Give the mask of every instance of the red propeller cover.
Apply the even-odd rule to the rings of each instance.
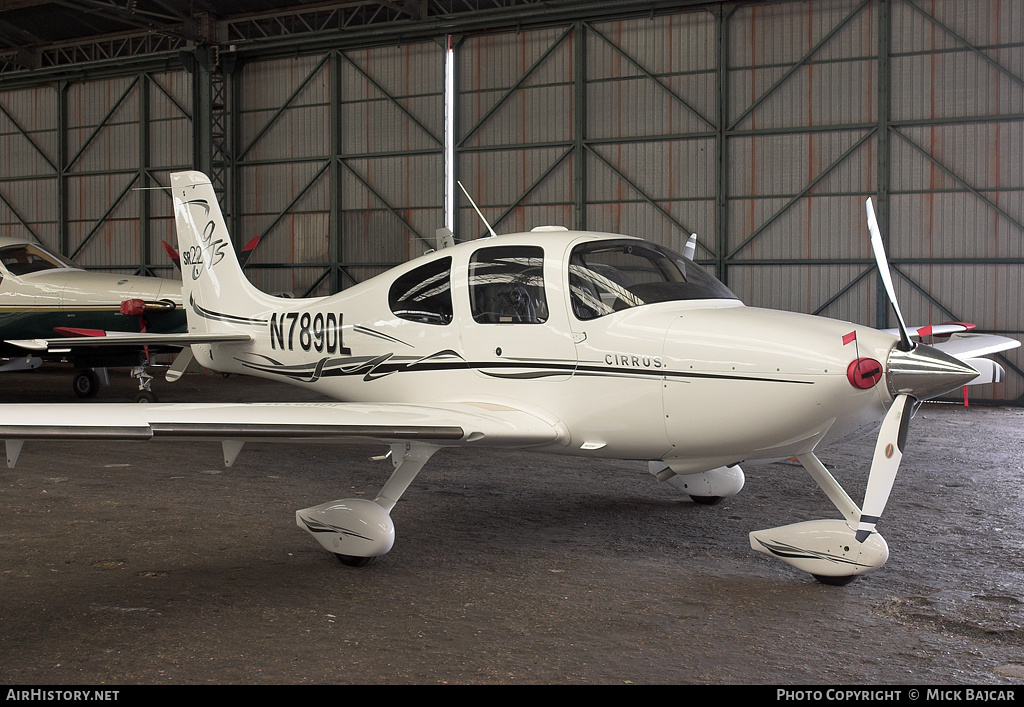
[[[883,371],[882,365],[876,360],[869,358],[858,358],[851,362],[847,370],[847,377],[850,382],[855,388],[862,389],[868,389],[872,387],[881,379]]]

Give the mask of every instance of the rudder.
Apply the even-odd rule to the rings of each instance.
[[[231,323],[243,323],[245,319],[266,311],[271,305],[271,297],[255,288],[245,276],[239,264],[211,181],[207,175],[197,171],[171,173],[171,187],[181,265],[183,303],[191,332],[212,332],[233,329]]]

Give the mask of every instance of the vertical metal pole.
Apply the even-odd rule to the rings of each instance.
[[[241,229],[242,200],[243,192],[239,169],[230,152],[230,147],[242,144],[240,139],[241,123],[240,119],[242,99],[239,83],[236,79],[241,69],[241,62],[232,63],[232,70],[225,78],[225,103],[229,106],[223,119],[227,138],[224,145],[225,175],[225,187],[231,195],[228,217],[228,223],[232,232],[242,235],[244,245],[253,234],[242,234]]]
[[[460,113],[459,88],[459,65],[460,49],[464,38],[463,35],[452,35],[450,40],[452,51],[452,93],[450,97],[453,113],[450,126],[452,146],[448,154],[452,162],[451,166],[452,182],[456,183],[460,180],[459,137]],[[455,190],[452,202],[453,212],[451,216],[452,228],[456,241],[462,240],[460,236],[459,213],[459,192]]]
[[[138,171],[139,223],[140,250],[139,275],[150,275],[149,269],[151,226],[150,199],[148,166],[150,166],[150,84],[151,80],[148,74],[143,74],[139,86],[139,153],[138,157],[139,161]]]
[[[442,219],[444,227],[454,234],[455,228],[455,199],[454,146],[455,142],[454,129],[454,113],[455,109],[454,94],[455,71],[454,62],[453,36],[445,35],[443,45],[444,84],[442,100],[444,113],[444,126],[442,144],[442,158],[444,177]]]
[[[888,242],[890,230],[890,210],[889,206],[890,176],[890,151],[889,128],[891,105],[891,70],[890,65],[891,43],[891,17],[889,0],[878,0],[878,99],[877,134],[878,138],[877,161],[877,202],[875,206],[876,216],[888,251]],[[876,299],[876,328],[887,328],[889,319],[890,306],[879,278]]]
[[[575,104],[574,147],[574,211],[572,228],[579,230],[586,230],[587,226],[586,210],[587,196],[586,165],[587,161],[586,148],[586,117],[587,105],[586,94],[587,66],[586,37],[586,24],[580,20],[574,24],[575,53],[574,100]]]
[[[341,126],[340,107],[342,99],[341,62],[340,49],[331,49],[328,67],[331,75],[330,90],[329,119],[330,129],[330,158],[329,177],[331,186],[329,236],[330,282],[331,294],[342,290],[342,285],[340,264],[343,252],[341,239],[343,234],[340,221],[342,212],[341,205],[342,194],[340,161],[341,157]]]
[[[727,132],[728,110],[727,100],[728,92],[728,73],[727,69],[728,57],[728,20],[734,10],[730,10],[728,16],[722,5],[717,5],[713,11],[717,21],[718,86],[716,101],[716,111],[717,129],[716,196],[715,262],[716,275],[724,284],[728,285],[728,273],[726,260],[728,249],[728,136]]]
[[[67,173],[68,153],[68,111],[67,102],[68,82],[61,81],[56,85],[58,145],[57,166],[57,226],[58,230],[57,241],[62,254],[66,256],[71,252],[68,228],[68,212],[67,208],[68,200]]]
[[[194,58],[192,62],[193,97],[193,160],[195,169],[209,175],[212,170],[211,109],[211,98],[209,69],[205,65],[205,61],[201,60],[204,50],[198,47],[193,53]]]

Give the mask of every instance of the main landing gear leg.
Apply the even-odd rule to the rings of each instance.
[[[814,520],[750,533],[750,542],[753,549],[779,559],[796,568],[809,573],[822,583],[841,586],[847,584],[857,576],[881,567],[888,558],[888,546],[880,534],[873,533],[862,543],[854,537],[862,511],[813,452],[796,457],[801,464],[814,479],[843,516],[844,520]]]
[[[153,378],[146,370],[147,361],[138,366],[132,367],[130,375],[138,380],[139,390],[135,397],[135,402],[146,403],[157,401],[157,397],[151,389],[151,381]]]
[[[395,470],[374,499],[343,499],[296,511],[296,524],[314,536],[324,548],[333,554],[344,564],[352,566],[365,566],[391,549],[395,538],[394,526],[389,514],[425,464],[439,447],[425,443],[407,442],[392,444],[389,455]]]

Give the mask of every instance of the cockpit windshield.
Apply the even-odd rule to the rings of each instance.
[[[727,287],[697,264],[662,246],[638,240],[612,240],[586,243],[576,247],[571,254],[569,268],[570,294],[573,312],[578,319],[592,319],[625,309],[663,301],[706,299],[739,299]]]
[[[9,272],[14,275],[23,275],[39,271],[55,269],[78,269],[74,264],[58,255],[49,252],[36,245],[26,243],[10,245],[0,248],[0,261]]]

